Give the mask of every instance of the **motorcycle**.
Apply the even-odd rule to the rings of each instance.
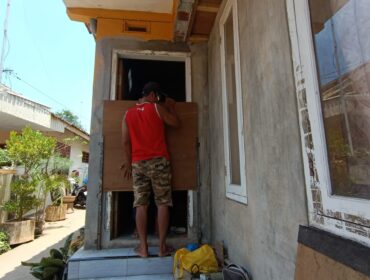
[[[76,183],[73,185],[72,195],[76,196],[75,200],[74,201],[74,206],[86,207],[87,191],[87,185],[85,184],[81,186]]]

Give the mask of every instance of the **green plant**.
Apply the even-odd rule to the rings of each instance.
[[[12,198],[2,206],[5,211],[15,214],[17,220],[22,220],[24,214],[33,209],[36,209],[36,221],[40,221],[39,208],[46,199],[40,195],[43,186],[39,186],[47,172],[50,159],[54,153],[56,144],[56,140],[53,138],[45,136],[40,132],[29,127],[25,127],[20,134],[14,131],[11,131],[9,139],[7,142],[7,156],[13,163],[24,167],[24,173],[11,184]]]
[[[53,155],[56,144],[56,140],[53,138],[45,136],[39,131],[33,129],[29,127],[25,127],[20,134],[14,131],[11,132],[9,139],[6,143],[7,143],[8,156],[13,162],[24,166],[24,175],[27,176],[34,170],[35,170],[42,164],[43,160],[47,160]]]
[[[33,178],[20,177],[13,181],[10,186],[12,194],[12,196],[10,200],[4,203],[2,207],[7,212],[15,215],[15,219],[19,221],[23,219],[24,214],[41,204],[41,201],[37,198],[35,194],[36,188],[39,182],[38,180]]]
[[[70,246],[72,241],[73,233],[67,237],[64,246],[58,249],[51,249],[49,252],[49,257],[42,258],[40,262],[36,263],[32,263],[22,262],[22,265],[31,267],[31,273],[35,278],[43,280],[63,280],[63,273],[67,263],[67,261],[70,256]]]
[[[11,249],[8,240],[9,242],[9,238],[6,232],[0,231],[0,254],[4,253],[10,250]]]
[[[5,166],[11,166],[12,162],[11,164],[11,159],[9,157],[6,149],[0,149],[0,167]]]

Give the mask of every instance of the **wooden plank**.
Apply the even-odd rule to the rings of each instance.
[[[188,40],[189,42],[196,43],[208,41],[209,38],[208,35],[193,35],[189,37]]]
[[[180,102],[176,104],[176,110],[181,121],[181,127],[177,128],[166,127],[166,139],[171,159],[172,175],[172,186],[173,190],[182,190],[195,189],[197,184],[197,136],[198,130],[197,107],[197,103],[190,103]],[[103,187],[104,191],[132,191],[132,181],[124,179],[123,173],[120,169],[123,159],[123,152],[121,136],[121,127],[122,121],[125,111],[136,103],[135,101],[104,101],[103,124],[104,148],[103,181]]]
[[[201,12],[218,13],[219,7],[219,5],[217,4],[206,3],[204,4],[199,3],[197,6],[197,11]]]
[[[194,23],[192,29],[192,35],[209,35],[211,31],[216,17],[216,13],[203,12],[197,11],[195,15]]]

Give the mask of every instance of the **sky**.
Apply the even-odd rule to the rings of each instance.
[[[52,112],[57,112],[67,108],[78,116],[85,130],[90,131],[91,102],[92,96],[95,44],[94,38],[88,31],[83,23],[72,21],[68,18],[63,0],[11,0],[10,11],[8,21],[7,36],[8,40],[5,49],[6,58],[4,64],[4,69],[11,69],[21,80],[19,80],[12,75],[3,74],[2,83],[8,86],[17,92],[34,101],[50,107]],[[7,4],[7,0],[0,0],[0,51],[3,45],[4,23]]]

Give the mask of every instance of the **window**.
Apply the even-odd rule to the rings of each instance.
[[[57,142],[56,148],[56,152],[60,154],[61,156],[66,158],[70,158],[71,148],[71,147],[63,143],[59,142]]]
[[[84,152],[83,150],[82,155],[82,162],[84,163],[88,163],[89,161],[89,153],[88,152]]]
[[[370,2],[366,0],[345,0],[341,1],[309,0],[305,1],[287,0],[290,17],[295,16],[290,23],[292,42],[293,63],[295,71],[301,128],[310,224],[332,232],[370,245],[370,193],[370,13]]]
[[[316,1],[310,0],[311,21],[317,62],[319,87],[328,156],[329,168],[331,179],[331,190],[332,194],[370,199],[370,14],[364,11],[370,11],[370,1],[352,0],[343,5],[343,3],[332,4],[328,1]]]
[[[226,6],[220,21],[222,80],[222,93],[225,148],[226,178],[226,195],[230,198],[245,203],[247,202],[246,192],[245,161],[243,129],[242,95],[241,91],[240,72],[239,46],[237,14],[237,2],[234,0],[229,0]]]

